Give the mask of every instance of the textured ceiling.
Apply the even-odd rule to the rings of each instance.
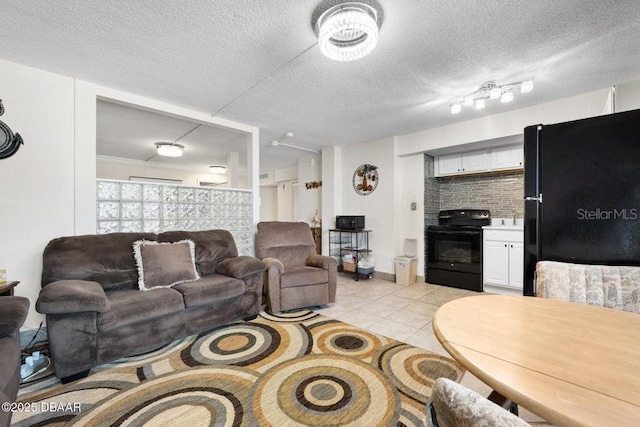
[[[73,1],[5,0],[1,1],[0,58],[75,77],[107,86],[173,103],[256,126],[261,130],[261,170],[289,166],[302,151],[269,148],[269,142],[292,130],[295,136],[286,142],[313,148],[354,143],[384,136],[404,134],[583,93],[640,78],[640,1],[564,0],[453,0],[378,0],[385,12],[377,50],[357,62],[338,63],[325,58],[318,49],[310,18],[320,1],[266,0],[158,0],[154,2],[77,0]],[[485,110],[464,109],[460,115],[451,116],[448,106],[488,79],[503,83],[534,76],[534,92],[519,96],[511,104],[490,103]]]

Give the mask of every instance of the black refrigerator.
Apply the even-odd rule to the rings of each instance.
[[[535,296],[534,276],[536,261],[549,260],[576,263],[612,265],[640,265],[640,110],[635,110],[563,123],[525,127],[524,136],[524,177],[525,181],[524,222],[524,295]]]

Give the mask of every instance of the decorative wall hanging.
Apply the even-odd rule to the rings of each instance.
[[[316,228],[321,227],[322,221],[318,214],[318,210],[316,209],[315,213],[312,218],[312,228]]]
[[[306,181],[305,186],[307,190],[311,189],[315,189],[321,187],[322,185],[322,181],[314,181],[310,182],[307,182]]]
[[[4,135],[0,137],[0,159],[4,159],[10,157],[16,153],[23,142],[21,136],[17,133],[14,135],[12,131],[4,122],[0,121],[0,130]],[[4,107],[0,98],[0,116],[4,115]]]
[[[378,167],[370,164],[363,164],[356,169],[353,176],[353,187],[357,194],[365,196],[371,194],[376,189],[379,180],[377,171]]]

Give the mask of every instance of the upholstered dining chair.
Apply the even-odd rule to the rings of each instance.
[[[445,378],[438,378],[435,382],[432,392],[431,402],[427,404],[427,426],[440,427],[485,427],[490,426],[513,427],[529,427],[533,426],[540,427],[544,426],[551,427],[548,423],[529,423],[462,385]]]
[[[536,265],[536,296],[546,298],[557,299],[616,309],[640,314],[640,266],[615,266],[580,264],[551,261],[539,261]]]
[[[264,281],[268,307],[271,311],[276,312],[326,304],[335,302],[337,275],[337,264],[334,258],[317,254],[311,230],[308,224],[303,222],[284,222],[270,221],[257,224],[257,257],[263,261],[267,267]]]

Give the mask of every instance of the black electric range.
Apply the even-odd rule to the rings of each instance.
[[[427,226],[427,263],[426,282],[481,292],[483,288],[482,273],[482,227],[491,223],[490,211],[486,209],[458,209],[440,211],[438,218],[439,225]]]

